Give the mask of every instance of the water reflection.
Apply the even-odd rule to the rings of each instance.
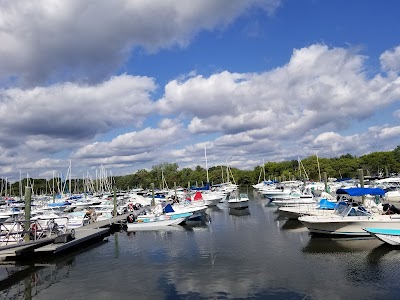
[[[305,253],[317,254],[322,253],[358,252],[363,251],[369,251],[375,247],[380,246],[381,242],[375,238],[371,237],[359,238],[334,238],[326,237],[312,236],[306,246],[301,250]]]
[[[54,284],[60,282],[69,276],[75,265],[75,259],[76,255],[86,252],[106,243],[108,241],[103,241],[87,247],[87,248],[74,251],[67,255],[61,256],[54,256],[48,255],[45,257],[40,257],[34,261],[5,261],[0,265],[5,269],[10,268],[16,270],[4,279],[0,281],[0,299],[31,299]]]
[[[66,266],[58,268],[55,281],[47,275],[46,281],[57,283],[35,291],[36,282],[44,282],[39,266],[32,266],[36,272],[27,273],[17,286],[22,293],[12,299],[23,299],[25,290],[37,300],[46,299],[208,299],[347,299],[351,297],[358,299],[394,299],[400,288],[396,281],[400,272],[397,268],[400,252],[384,246],[377,240],[358,240],[323,238],[316,238],[301,230],[308,231],[296,220],[275,221],[274,207],[265,207],[264,201],[250,200],[248,211],[231,212],[225,203],[206,211],[212,218],[212,222],[207,218],[182,225],[179,230],[142,232],[119,231],[109,236],[109,242],[81,253],[64,262]],[[44,264],[40,267],[50,274],[52,266]]]
[[[229,215],[238,216],[246,216],[250,215],[250,210],[247,206],[247,208],[241,209],[229,208]]]
[[[307,229],[300,221],[296,220],[289,219],[281,226],[282,230],[295,231],[297,231],[297,229],[303,229],[307,230]]]

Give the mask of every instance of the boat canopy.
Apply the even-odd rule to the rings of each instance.
[[[346,194],[352,196],[358,196],[371,195],[375,195],[384,196],[386,191],[380,188],[360,188],[356,187],[358,188],[337,189],[336,194]]]

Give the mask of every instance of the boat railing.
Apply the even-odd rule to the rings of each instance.
[[[52,238],[57,236],[68,232],[68,219],[67,215],[62,217],[52,217],[46,218],[46,217],[35,220],[28,221],[24,220],[18,220],[9,222],[5,221],[0,223],[0,246],[4,246],[12,244],[17,244],[22,243],[28,240],[31,241],[36,241],[45,238]],[[65,226],[60,225],[54,220],[66,219]],[[44,224],[39,221],[47,221],[45,224]]]

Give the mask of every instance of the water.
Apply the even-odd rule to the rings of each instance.
[[[0,282],[0,299],[177,299],[367,299],[398,299],[400,290],[399,275],[400,251],[373,239],[334,239],[310,237],[307,229],[298,222],[280,219],[275,207],[266,206],[266,200],[250,194],[251,199],[249,209],[241,211],[230,211],[225,203],[207,211],[210,219],[187,226],[165,231],[128,233],[122,230],[111,235],[106,241],[83,250],[56,259],[19,266],[1,266],[2,273],[11,274]]]

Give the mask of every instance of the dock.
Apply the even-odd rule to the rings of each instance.
[[[110,230],[116,227],[122,227],[126,220],[127,216],[132,213],[126,213],[128,214],[119,215],[115,217],[101,221],[97,221],[75,229],[74,232],[69,233],[64,236],[65,242],[59,240],[64,237],[60,236],[42,238],[35,241],[23,242],[10,245],[0,246],[0,260],[19,259],[28,259],[36,257],[34,256],[53,255],[80,247],[90,243],[104,240],[105,237],[109,236]],[[133,213],[136,214],[140,213],[140,210]]]

